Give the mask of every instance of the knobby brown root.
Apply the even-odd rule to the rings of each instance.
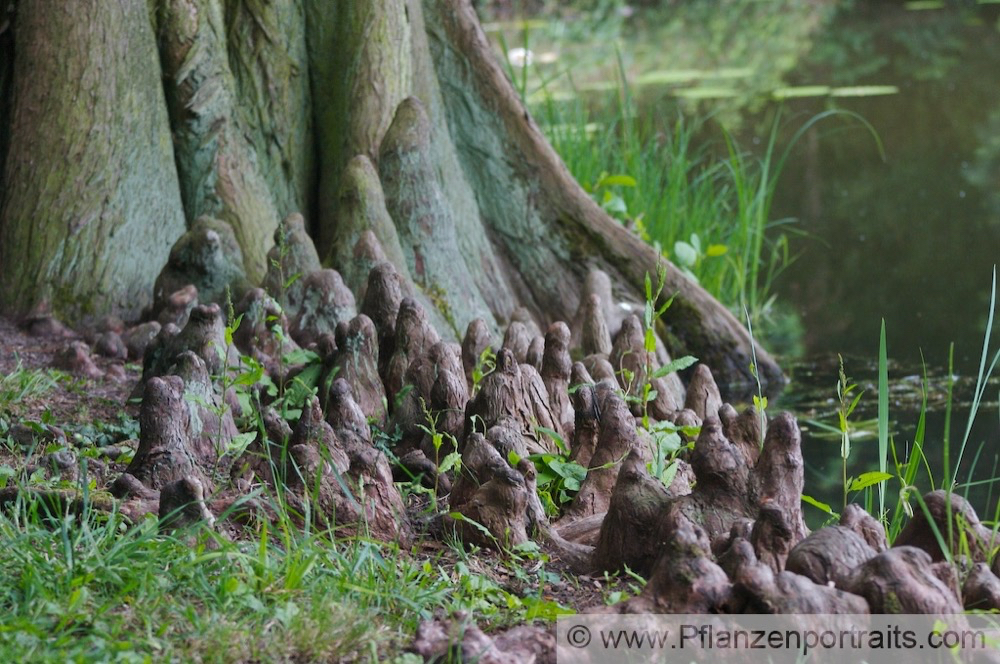
[[[387,396],[391,401],[395,400],[405,385],[405,375],[412,361],[429,350],[432,346],[440,341],[440,337],[431,325],[424,308],[412,298],[407,297],[401,301],[396,320],[396,326],[393,347],[393,353],[386,365],[384,379]]]
[[[239,326],[233,333],[233,342],[242,353],[251,357],[264,366],[272,380],[276,384],[283,384],[291,368],[285,365],[285,356],[299,349],[298,344],[289,337],[289,323],[282,307],[275,298],[267,294],[263,288],[249,289],[234,311],[241,317]]]
[[[391,263],[383,262],[374,266],[368,276],[365,296],[362,302],[361,313],[369,317],[378,331],[379,363],[379,374],[384,380],[386,376],[386,368],[394,350],[397,318],[403,298],[403,281]]]
[[[769,565],[756,559],[752,545],[741,537],[734,540],[728,565],[732,566],[729,572],[733,582],[732,597],[726,610],[732,613],[813,614],[869,614],[868,606],[862,597],[825,585],[819,585],[807,577],[788,571],[777,572]]]
[[[880,553],[888,548],[888,543],[884,527],[873,517],[856,504],[850,504],[844,510],[840,519],[840,525],[852,530],[860,536],[876,553]]]
[[[575,415],[569,392],[570,381],[572,372],[572,363],[569,350],[570,332],[565,323],[557,322],[550,327],[544,338],[544,350],[541,362],[540,374],[549,399],[549,409],[553,418],[556,432],[560,434],[565,442],[573,439],[573,435]]]
[[[805,576],[821,586],[831,583],[840,588],[844,588],[847,578],[854,568],[875,556],[877,552],[859,535],[851,529],[839,525],[821,528],[797,544],[789,554],[785,566],[786,570]]]
[[[863,597],[867,601],[872,613],[926,613],[949,614],[962,612],[962,607],[952,590],[934,574],[931,556],[926,552],[911,546],[897,546],[868,559],[849,573],[845,580],[845,590]]]
[[[995,611],[1000,609],[1000,580],[984,562],[974,564],[962,587],[962,602],[965,610]]]
[[[336,329],[336,351],[328,360],[329,372],[321,384],[325,384],[332,375],[344,380],[353,390],[353,395],[362,412],[380,427],[384,427],[388,417],[386,393],[378,372],[379,360],[379,347],[376,327],[368,316],[361,314],[348,321],[339,323]]]
[[[605,398],[599,412],[599,430],[596,447],[589,461],[589,470],[576,496],[565,513],[563,518],[569,521],[608,511],[611,501],[611,497],[622,462],[634,451],[640,451],[635,422],[624,400],[613,393]]]
[[[473,373],[478,367],[481,372],[486,373],[486,368],[481,365],[480,359],[487,348],[491,348],[492,340],[488,326],[482,318],[475,318],[468,325],[462,343],[462,362],[467,382],[471,386],[474,382]]]
[[[170,323],[180,329],[186,325],[191,312],[199,303],[197,289],[192,283],[169,295],[159,313],[156,317],[156,321],[165,327]]]
[[[229,367],[238,365],[239,359],[236,347],[226,342],[224,317],[221,308],[216,304],[196,306],[191,312],[188,320],[183,329],[179,330],[172,324],[165,325],[147,348],[143,361],[143,375],[132,396],[141,396],[145,385],[152,377],[168,375],[181,354],[188,351],[193,352],[204,362],[207,372],[212,376],[219,376]]]
[[[391,467],[385,454],[374,447],[359,407],[354,403],[346,382],[337,381],[336,391],[339,399],[336,409],[338,418],[332,426],[324,419],[318,398],[314,398],[304,410],[288,443],[288,454],[282,469],[283,480],[290,491],[289,502],[304,515],[309,504],[331,525],[336,525],[339,532],[358,535],[367,534],[381,540],[408,543],[412,535],[401,497],[393,482]]]
[[[267,271],[261,284],[265,291],[278,302],[286,315],[293,318],[299,313],[303,303],[304,291],[303,277],[321,269],[322,267],[314,245],[305,228],[305,221],[300,213],[291,213],[279,224],[274,233],[274,245],[267,254]]]
[[[637,450],[633,450],[621,467],[605,518],[609,523],[609,527],[601,529],[594,555],[594,562],[597,569],[615,572],[626,566],[640,575],[648,575],[659,555],[657,535],[648,526],[656,521],[669,504],[671,495],[661,481],[653,477],[647,472],[644,459]]]
[[[322,335],[334,335],[339,322],[348,322],[357,314],[354,296],[344,283],[339,273],[331,269],[320,269],[303,276],[302,281],[301,304],[298,311],[292,320],[290,332],[293,339],[303,347],[317,342]]]
[[[461,537],[462,541],[492,548],[512,547],[528,541],[528,492],[524,477],[510,465],[497,449],[480,434],[474,432],[467,439],[463,452],[461,469],[451,494],[451,507],[462,516],[456,519],[447,517]]]
[[[426,620],[419,625],[411,650],[426,661],[450,661],[479,662],[483,664],[523,664],[540,661],[546,656],[552,657],[556,646],[554,633],[541,627],[523,625],[489,637],[465,614],[458,612],[449,620]]]
[[[243,269],[243,254],[232,227],[224,221],[204,216],[198,218],[190,229],[172,247],[167,265],[161,271],[154,284],[154,299],[151,310],[147,314],[147,318],[156,318],[168,305],[168,300],[175,292],[191,284],[196,288],[199,300],[204,304],[213,303],[224,306],[229,301],[238,302],[251,285]]]
[[[965,553],[964,546],[968,547],[968,554],[974,562],[987,562],[995,545],[993,534],[991,530],[982,525],[975,511],[969,503],[958,494],[937,490],[923,495],[923,502],[939,534],[946,539],[951,532],[950,548],[953,552],[961,550]],[[900,532],[893,546],[913,546],[926,551],[934,561],[943,560],[945,556],[924,511],[919,505],[915,507],[913,517]]]
[[[104,373],[98,368],[92,359],[90,349],[84,341],[71,341],[56,357],[54,363],[55,367],[85,378],[96,379],[103,377]]]

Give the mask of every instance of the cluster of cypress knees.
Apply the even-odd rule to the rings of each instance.
[[[927,512],[918,510],[889,547],[881,523],[852,504],[836,523],[809,533],[802,515],[803,462],[797,421],[786,413],[767,419],[751,406],[742,412],[723,402],[709,367],[697,365],[684,385],[677,375],[655,376],[647,372],[669,360],[662,350],[648,352],[641,320],[614,302],[607,276],[595,271],[585,282],[575,321],[553,323],[543,332],[527,311],[513,311],[501,338],[494,321],[472,320],[460,342],[441,338],[442,319],[432,300],[387,260],[372,232],[362,234],[349,265],[323,269],[300,215],[291,215],[278,226],[264,283],[255,288],[244,276],[239,247],[228,225],[203,217],[178,241],[158,278],[146,321],[121,332],[105,331],[94,339],[97,351],[142,359],[140,441],[130,465],[110,486],[126,516],[158,510],[167,529],[197,520],[234,533],[254,520],[272,518],[273,505],[247,497],[257,488],[279,490],[290,513],[322,520],[340,530],[406,544],[420,528],[431,535],[453,533],[469,544],[506,550],[533,539],[578,574],[631,570],[650,579],[640,595],[600,611],[679,613],[954,613],[966,609],[1000,609],[1000,563],[991,534],[962,497],[937,490],[924,496]],[[261,410],[262,432],[247,446],[233,446],[240,406],[232,393],[223,393],[218,378],[247,354],[263,366],[274,384],[289,385],[303,368],[284,360],[300,348],[311,349],[323,360],[318,394],[306,400],[296,421],[285,420],[262,389],[252,393]],[[530,454],[558,451],[544,428],[568,443],[571,460],[589,469],[577,494],[553,522],[542,507]],[[681,456],[669,487],[648,471],[653,445],[642,416],[699,432]],[[415,476],[437,492],[442,509],[432,519],[409,513],[395,482]],[[947,562],[933,529],[951,534],[958,563]],[[453,451],[462,455],[458,470],[439,474],[439,459]],[[373,427],[394,433],[391,454],[375,443]],[[228,301],[241,321],[227,343]],[[642,386],[651,382],[656,397],[643,405]],[[484,372],[481,360],[494,348],[492,371]]]

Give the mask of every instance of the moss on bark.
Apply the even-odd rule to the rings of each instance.
[[[18,3],[13,35],[14,62],[11,71],[10,141],[4,166],[5,198],[0,216],[0,253],[3,306],[18,313],[46,301],[56,313],[73,319],[110,311],[126,316],[136,315],[150,300],[157,267],[165,263],[172,243],[185,229],[154,39],[146,5],[118,0],[23,0]]]

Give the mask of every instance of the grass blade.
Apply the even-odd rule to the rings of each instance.
[[[885,320],[882,318],[880,337],[880,342],[878,366],[878,431],[879,453],[879,471],[885,475],[888,460],[889,448],[888,423],[888,386],[887,353]],[[878,483],[879,503],[879,519],[885,519],[885,481]]]

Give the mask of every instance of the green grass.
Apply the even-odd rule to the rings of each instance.
[[[908,518],[919,510],[927,513],[922,490],[940,488],[949,493],[960,492],[968,499],[970,489],[976,486],[998,482],[995,463],[988,479],[973,481],[986,442],[979,445],[970,463],[963,464],[965,453],[971,441],[973,427],[983,404],[983,398],[1000,358],[1000,350],[991,353],[990,347],[997,299],[996,273],[994,268],[989,314],[985,331],[979,370],[963,436],[956,455],[951,443],[951,426],[955,377],[953,364],[954,346],[949,347],[947,394],[944,405],[945,413],[940,449],[932,449],[929,444],[927,426],[928,410],[926,366],[924,372],[921,406],[912,441],[899,446],[890,430],[890,404],[886,326],[883,320],[880,333],[878,363],[878,396],[877,435],[879,450],[879,470],[861,473],[857,478],[847,479],[845,466],[844,494],[853,491],[860,498],[866,510],[884,523],[890,543],[894,541]],[[944,533],[931,522],[933,533],[948,560],[968,552],[960,550],[969,544],[959,539],[958,551],[950,550],[946,543],[952,541],[952,532],[959,525],[949,509]],[[995,535],[1000,528],[1000,506],[993,515],[982,510],[990,510],[992,491],[985,505],[971,505],[979,512],[984,523],[992,527]],[[940,453],[941,471],[936,477],[929,460]],[[963,484],[958,481],[961,472],[967,472],[967,480]],[[842,415],[842,431],[847,432],[846,418]],[[846,412],[853,410],[856,400]],[[895,492],[888,492],[893,484]]]
[[[609,213],[632,226],[650,243],[660,247],[664,255],[734,311],[748,310],[755,324],[761,322],[773,304],[772,291],[774,280],[790,262],[787,226],[791,220],[772,220],[770,208],[780,169],[775,168],[773,152],[761,161],[742,151],[731,136],[719,131],[727,156],[721,157],[711,144],[698,141],[708,130],[707,121],[679,116],[671,122],[635,120],[626,101],[609,117],[596,120],[579,104],[567,106],[549,102],[538,109],[542,129],[576,179]]]
[[[42,396],[54,389],[61,380],[65,380],[69,377],[63,372],[51,369],[26,369],[19,357],[16,366],[10,373],[0,376],[0,412],[5,412],[11,407]]]
[[[412,555],[395,546],[358,538],[334,538],[331,532],[312,532],[287,524],[258,531],[255,537],[233,541],[207,530],[161,535],[155,517],[127,528],[120,517],[87,510],[82,516],[65,515],[51,516],[34,500],[22,499],[0,516],[0,650],[5,661],[334,661],[346,658],[378,661],[410,642],[418,623],[440,611],[473,610],[483,626],[510,624],[524,620],[533,606],[462,563]]]
[[[543,131],[574,177],[610,215],[635,228],[640,235],[735,313],[749,312],[752,322],[765,334],[775,313],[774,282],[793,260],[788,238],[799,231],[791,218],[775,218],[772,207],[779,180],[792,150],[809,129],[833,117],[852,122],[869,131],[881,155],[882,145],[873,127],[858,114],[837,109],[817,114],[787,133],[779,107],[760,155],[744,150],[726,129],[708,119],[678,114],[672,118],[653,117],[648,109],[638,110],[627,85],[620,83],[618,91],[603,105],[586,106],[580,97],[565,103],[546,95],[533,109]],[[621,63],[620,81],[626,80]],[[790,136],[782,146],[779,137]]]

